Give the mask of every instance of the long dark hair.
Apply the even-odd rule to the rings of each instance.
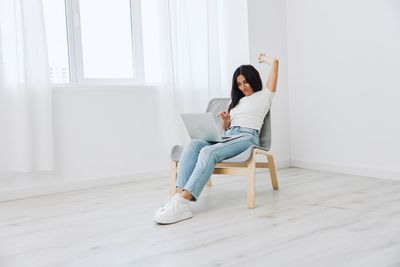
[[[259,72],[251,65],[242,65],[236,69],[233,75],[232,81],[231,98],[231,103],[230,103],[228,111],[232,109],[238,104],[240,100],[244,95],[242,91],[238,88],[237,82],[237,78],[239,75],[243,75],[253,90],[253,92],[256,92],[262,90],[262,83]]]

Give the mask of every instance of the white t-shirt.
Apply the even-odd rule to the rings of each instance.
[[[237,126],[255,129],[260,130],[262,126],[264,118],[269,110],[271,106],[272,99],[275,93],[267,89],[262,89],[262,90],[255,92],[249,96],[245,96],[241,98],[239,102],[230,112],[231,123],[230,127]]]

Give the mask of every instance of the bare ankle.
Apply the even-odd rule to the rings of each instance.
[[[182,190],[181,195],[182,193],[182,197],[188,200],[192,200],[193,199],[193,195],[188,191],[184,190]]]

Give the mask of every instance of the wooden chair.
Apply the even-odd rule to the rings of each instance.
[[[242,153],[232,158],[223,161],[217,164],[214,169],[213,174],[230,174],[247,176],[247,204],[248,208],[255,208],[255,173],[257,168],[265,168],[269,169],[273,189],[279,189],[273,157],[272,153],[269,151],[271,143],[271,112],[268,112],[264,120],[264,122],[259,134],[260,138],[260,146],[253,146]],[[174,195],[179,161],[180,156],[183,150],[183,146],[177,145],[172,148],[171,155],[170,180],[170,193]],[[210,100],[206,112],[210,112],[217,116],[222,111],[227,109],[230,99],[228,98],[217,98]],[[257,162],[257,155],[266,156],[266,162]],[[208,183],[208,186],[212,186],[211,178]],[[223,131],[221,122],[219,121],[221,128],[221,132]]]

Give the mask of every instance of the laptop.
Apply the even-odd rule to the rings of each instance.
[[[243,135],[225,136],[221,135],[221,131],[216,122],[212,113],[182,113],[181,116],[188,133],[191,139],[199,139],[211,142],[226,142],[237,138]]]

